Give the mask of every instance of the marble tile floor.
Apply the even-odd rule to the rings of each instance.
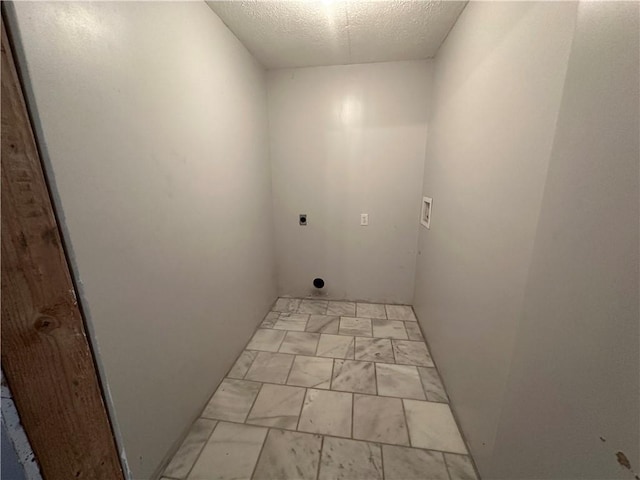
[[[448,399],[426,345],[412,308],[408,306],[304,299],[279,298],[220,385],[165,470],[161,480],[220,480],[243,479],[300,480],[383,480],[478,480],[473,464],[448,404]]]

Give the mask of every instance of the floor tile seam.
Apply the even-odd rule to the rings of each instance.
[[[204,450],[210,439],[213,435],[215,431],[220,423],[220,421],[216,420],[216,424],[209,435],[208,434],[207,439],[203,444],[203,445],[191,466],[190,467],[184,479],[188,479],[189,475],[190,475],[201,456]],[[205,418],[203,417],[197,417],[200,418]],[[193,424],[190,426],[193,427]]]
[[[317,296],[298,297],[288,296],[278,296],[273,304],[274,306],[278,299],[288,300],[289,301],[293,300],[304,301],[302,300],[323,301],[337,303],[349,303],[358,304],[358,303],[370,305],[376,305],[396,307],[409,307],[415,312],[412,304],[404,303],[382,303],[371,301],[361,300],[339,299],[333,299],[326,296],[321,297]]]
[[[402,326],[402,330],[406,336],[406,340],[409,341],[412,341],[410,340],[409,340],[409,336],[407,330],[406,331],[406,326],[404,321],[403,320],[401,324]]]
[[[322,335],[333,335],[348,336],[364,338],[386,339],[412,342],[424,344],[426,347],[426,342],[423,340],[414,340],[407,338],[396,338],[388,336],[376,336],[372,334],[370,335],[356,335],[352,333],[341,333],[339,329],[337,333],[312,332],[308,332],[304,330],[280,329],[271,327],[264,327],[260,326],[255,330],[272,330],[289,332],[308,333],[318,333]],[[427,346],[427,350],[430,357],[430,352]]]
[[[326,314],[328,306],[328,304],[326,308],[324,308],[324,313],[316,313],[300,312],[300,306],[298,307],[294,313],[299,314],[311,316],[309,315],[328,315]]]
[[[366,360],[354,359],[339,357],[334,357],[314,356],[303,354],[297,354],[278,352],[263,352],[266,353],[273,353],[295,357],[299,356],[309,358],[327,359],[340,360],[346,360],[358,362],[369,363],[374,363],[382,365],[393,366],[405,367],[428,368],[435,368],[430,366],[417,365],[413,364],[403,364],[384,362],[373,360]],[[248,382],[263,383],[259,380],[244,379],[240,379],[233,377],[224,377],[223,380],[227,379],[230,380],[243,380]],[[275,382],[265,382],[268,383],[277,383]]]
[[[442,376],[440,375],[436,360],[431,355],[431,349],[428,342],[427,336],[424,332],[422,326],[418,320],[418,316],[413,306],[411,306],[419,330],[423,338],[423,341],[429,353],[431,360],[440,380],[447,399],[446,405],[447,404],[451,413],[457,428],[458,432],[462,439],[463,444],[471,461],[475,473],[478,478],[480,478],[478,469],[475,460],[471,454],[470,446],[462,429],[461,424],[456,413]]]
[[[257,353],[254,355],[248,367],[244,373],[241,379],[243,379],[244,380],[247,374],[253,365],[257,357]],[[249,350],[245,349],[243,352],[244,354],[244,351],[252,351],[254,350]],[[258,352],[257,351],[253,351],[255,352]],[[238,359],[240,358],[239,356]]]
[[[322,436],[337,439],[344,439],[368,443],[377,444],[381,446],[401,447],[415,449],[413,450],[435,452],[443,454],[447,454],[458,455],[471,458],[469,453],[463,453],[444,450],[431,449],[414,446],[410,440],[410,445],[405,445],[381,441],[374,441],[351,437],[322,433],[312,432],[304,430],[295,429],[277,426],[278,427],[260,425],[229,420],[218,420],[215,429],[217,429],[220,423],[228,423],[236,425],[242,425],[250,427],[261,428],[269,430],[280,430],[288,432]],[[211,437],[214,432],[212,431]]]
[[[289,367],[288,372],[283,385],[288,385],[289,378],[293,369],[296,359],[298,356],[298,354],[294,354],[294,357]]]
[[[382,480],[385,480],[384,466],[383,451],[382,445],[379,445],[380,455],[381,470]]]
[[[407,415],[406,410],[404,399],[401,400],[403,412],[406,428],[407,426],[407,432],[409,440],[410,446],[414,448],[413,446],[413,442],[410,429]]]
[[[448,466],[445,456],[444,458],[444,454],[442,454],[443,460],[447,474],[449,480],[453,480],[453,478]]]
[[[301,333],[308,333],[312,334],[316,333],[322,335],[332,335],[347,336],[363,338],[372,339],[370,338],[379,339],[384,339],[400,341],[418,343],[426,345],[425,340],[412,340],[408,338],[396,338],[392,336],[387,336],[365,335],[359,335],[352,333],[340,333],[339,329],[337,333],[311,332],[301,330],[285,329],[259,327],[255,330],[271,330],[288,332]],[[426,351],[429,353],[428,346]]]
[[[285,330],[285,335],[283,335],[281,340],[280,341],[276,350],[277,351],[272,353],[277,353],[281,347],[283,342],[286,337],[286,332]]]
[[[264,321],[265,316],[262,320],[258,326],[254,328],[253,332],[241,351],[234,361],[230,368],[228,369],[223,378],[233,378],[228,376],[231,371],[235,366],[237,362],[244,352],[251,349],[247,348],[253,339],[256,332],[260,329],[262,321]],[[209,398],[205,407],[206,408],[211,399],[216,392],[220,385],[217,385],[213,393]],[[255,360],[255,356],[242,378],[243,380]]]
[[[316,474],[315,476],[316,480],[319,479],[320,468],[321,466],[322,458],[324,447],[324,440],[325,436],[321,434],[321,443],[318,461],[318,464],[316,470]]]
[[[263,439],[260,449],[259,453],[253,466],[252,472],[249,478],[252,479],[254,478],[257,467],[264,450],[267,440],[267,438],[270,432],[270,430],[267,426],[267,431]]]
[[[431,401],[430,398],[430,396],[428,392],[424,380],[423,382],[423,377],[421,374],[419,367],[418,368],[418,373],[420,381],[421,384],[426,398],[427,398],[427,401]],[[426,367],[421,367],[424,368],[428,368]]]
[[[281,353],[293,355],[315,356],[317,355],[313,355],[304,353],[293,352],[281,351],[284,345],[287,335],[285,335],[285,338],[282,343],[277,353]],[[311,333],[309,332],[289,331],[287,331],[287,334],[291,332],[294,333]],[[317,345],[319,342],[319,337],[318,339],[314,350],[317,354]]]
[[[293,392],[285,394],[285,397],[281,399],[279,403],[276,407],[280,404],[283,404],[290,400],[295,400],[296,395],[300,392]],[[289,385],[278,385],[280,386],[297,390],[305,390],[302,396],[302,400],[301,405],[302,405],[304,401],[304,397],[306,393],[306,388],[297,386]],[[247,415],[245,422],[248,422],[252,415],[253,410],[257,401],[257,396],[256,401],[252,407]],[[286,415],[276,415],[279,417],[284,416],[288,416]],[[265,384],[268,385],[275,386],[277,385],[271,384]],[[254,422],[257,418],[253,418]],[[262,418],[269,418],[267,417],[259,417]],[[262,386],[261,389],[262,392]]]
[[[206,419],[199,416],[191,425],[187,434],[187,435],[178,449],[171,459],[169,461],[165,469],[169,466],[181,449],[192,430],[196,422],[201,419],[216,422],[214,426],[209,433],[199,449],[195,459],[191,465],[184,478],[186,479],[200,456],[204,448],[208,442],[218,424],[218,420]],[[164,472],[160,476],[166,476],[173,479],[182,480],[178,477],[167,476]]]
[[[306,401],[309,394],[309,389],[305,387],[305,392],[298,416],[298,419],[296,423],[296,431],[299,431],[299,427],[302,413]]]
[[[376,362],[373,362],[374,366],[374,378],[375,386],[376,396],[379,396],[378,383],[377,367]]]
[[[265,384],[264,382],[258,382],[261,383],[260,388],[254,398],[249,409],[247,411],[246,416],[245,414],[244,419],[243,423],[247,423],[246,422],[250,414],[253,409],[258,398]]]
[[[348,360],[350,359],[330,358],[333,362],[330,386],[331,387],[326,389],[306,386],[296,385],[285,383],[280,383],[268,381],[244,379],[244,381],[255,383],[266,384],[277,386],[290,386],[309,389],[310,388],[323,391],[332,391],[342,393],[354,393],[364,395],[375,396],[387,398],[395,398],[420,401],[426,401],[430,403],[442,404],[449,405],[449,402],[438,401],[398,396],[385,395],[377,393],[375,395],[367,392],[358,392],[343,390],[333,389],[333,378],[336,360]],[[371,361],[365,363],[372,363],[376,366],[374,367],[376,381],[377,383],[377,365],[396,365],[398,364],[392,364],[381,362],[375,362]],[[217,420],[209,417],[200,416],[199,418],[204,418]],[[413,365],[399,365],[400,366],[414,366],[417,370],[417,367]],[[421,380],[419,381],[423,390],[424,388]],[[231,380],[240,380],[233,378],[227,378]],[[376,382],[376,391],[378,391],[377,384]],[[326,357],[317,357],[321,359]],[[424,392],[426,398],[426,392]]]
[[[316,346],[313,357],[317,357],[317,353],[321,337],[322,336],[319,336],[318,339],[318,341],[316,342]],[[322,335],[322,333],[318,332],[319,334],[320,335]]]
[[[333,358],[332,361],[332,368],[330,380],[329,385],[329,389],[327,390],[334,391],[332,388],[333,386],[333,380],[335,372],[335,370],[336,358]]]
[[[323,392],[334,392],[352,395],[352,403],[355,399],[355,395],[387,399],[396,399],[401,401],[403,409],[403,413],[405,418],[405,424],[408,432],[408,422],[404,402],[406,400],[410,400],[420,402],[449,405],[441,402],[432,402],[427,400],[403,397],[396,397],[385,395],[374,395],[367,393],[339,390],[332,390],[304,387],[296,387],[305,389],[305,393],[298,418],[298,422],[296,426],[296,430],[293,430],[282,427],[277,427],[290,431],[298,431],[299,423],[301,414],[304,409],[304,404],[310,390],[317,390]],[[249,420],[249,413],[253,408],[255,403],[255,399],[245,417],[245,421],[241,422],[227,419],[222,419],[202,416],[197,418],[200,418],[217,421],[217,423],[224,422],[254,425],[246,422]],[[262,383],[275,386],[286,386],[286,385],[264,382]],[[352,408],[352,417],[354,412],[354,408]],[[348,437],[339,437],[343,439]],[[447,452],[450,453],[457,453],[455,452]]]
[[[351,436],[350,438],[354,439],[354,423],[355,403],[355,397],[353,392],[351,395],[351,416],[350,420],[351,420],[350,430]]]
[[[384,449],[381,447],[380,449],[381,463],[383,478],[383,480],[387,479],[386,478],[384,466]]]
[[[377,396],[377,385],[374,384],[374,388],[376,389],[376,394],[373,394],[365,392],[348,391],[342,390],[335,390],[331,388],[331,391],[336,391],[348,393],[361,394],[365,394]],[[338,360],[366,363],[374,364],[374,383],[375,381],[375,362],[373,361],[366,361],[347,359],[340,359]]]

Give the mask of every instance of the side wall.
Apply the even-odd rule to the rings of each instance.
[[[149,478],[197,415],[276,296],[265,72],[205,3],[104,3],[15,3],[12,22],[38,123],[47,169],[53,183],[57,207],[64,220],[75,271],[112,402],[112,408],[134,478]]]
[[[638,6],[631,3],[521,3],[469,3],[436,60],[434,102],[426,160],[424,193],[435,198],[431,230],[421,232],[415,299],[416,309],[483,478],[511,479],[546,478],[620,478],[628,474],[616,461],[614,452],[623,450],[638,471],[638,231],[639,227],[638,68]]]
[[[576,3],[490,2],[469,2],[436,57],[432,110],[425,163],[424,194],[434,199],[430,231],[421,227],[414,305],[473,453],[482,473],[486,456],[491,456],[523,298],[528,269],[573,33]]]
[[[580,3],[576,28],[545,188],[512,363],[493,457],[487,469],[500,478],[614,479],[635,477],[618,463],[615,452],[624,452],[636,474],[640,474],[640,417],[639,404],[640,357],[639,266],[640,86],[639,3]]]
[[[323,294],[333,299],[366,300],[393,303],[411,303],[414,287],[416,251],[427,123],[431,62],[417,61],[275,70],[268,74],[271,162],[272,160],[279,292],[284,295],[305,296],[313,293],[312,280],[320,276],[327,282]],[[308,213],[308,227],[298,226],[298,215]],[[360,213],[369,213],[369,226],[360,226]]]

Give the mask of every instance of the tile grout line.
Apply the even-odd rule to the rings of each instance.
[[[207,439],[204,443],[202,448],[196,457],[193,463],[189,469],[186,476],[183,478],[187,479],[195,466],[197,462],[200,458],[207,444],[217,428],[220,423],[220,421],[216,420],[216,424],[209,435],[208,435]],[[201,418],[205,418],[203,417],[198,417]]]
[[[406,329],[406,325],[404,321],[402,323],[402,329],[404,333],[406,336],[406,340],[409,341],[409,337],[408,333]]]
[[[444,466],[445,464],[445,469],[447,473],[449,480],[453,480],[451,479],[453,478],[446,460],[446,458],[443,453],[442,455],[443,459]]]
[[[298,431],[298,428],[302,412],[307,394],[308,388],[304,387],[302,387],[306,389],[305,390],[303,397],[303,401],[301,403],[298,416],[298,419],[296,423],[296,431]]]
[[[305,388],[305,395],[303,396],[303,400],[302,404],[300,408],[300,412],[298,418],[298,420],[296,424],[296,428],[295,431],[300,431],[299,428],[301,417],[302,412],[304,408],[306,400],[307,400],[309,392],[309,388]]]
[[[458,455],[466,457],[470,457],[469,453],[464,453],[449,451],[432,449],[414,446],[410,443],[410,445],[393,443],[381,441],[373,441],[353,438],[346,436],[342,436],[308,431],[288,428],[279,426],[275,427],[246,423],[229,420],[219,420],[218,423],[230,423],[236,425],[241,425],[258,428],[263,428],[281,430],[288,432],[323,436],[331,438],[346,440],[351,440],[366,443],[370,443],[390,446],[410,448],[421,451],[439,452],[445,454]],[[344,392],[348,394],[352,392]]]
[[[458,432],[461,437],[466,450],[466,454],[469,458],[472,464],[472,466],[477,477],[480,478],[479,471],[464,433],[461,427],[461,424],[454,409],[453,403],[451,402],[451,398],[447,392],[446,386],[443,377],[439,374],[439,370],[437,366],[437,363],[431,354],[431,350],[426,335],[425,335],[414,308],[411,306],[418,328],[423,338],[423,342],[427,348],[434,368],[435,368],[439,378],[440,378],[443,389],[448,400],[447,404],[455,422]]]
[[[257,352],[256,355],[254,355],[248,367],[244,373],[242,377],[243,381],[253,365],[257,357]],[[246,350],[245,348],[245,351],[249,351],[251,350]],[[226,378],[230,378],[232,377],[228,377]],[[215,392],[214,393],[215,395]]]
[[[407,428],[408,439],[409,441],[409,446],[413,448],[417,448],[418,447],[414,447],[412,439],[411,433],[407,416],[406,411],[405,402],[405,398],[401,399],[401,400],[405,424]]]
[[[316,341],[316,346],[313,357],[317,357],[317,353],[319,345],[319,344],[321,337],[319,336],[323,334],[319,332],[317,332],[319,335],[317,343]]]
[[[321,444],[319,453],[318,466],[317,466],[315,478],[319,480],[320,467],[321,467],[323,451],[324,447],[324,442],[325,436],[321,434]]]
[[[421,373],[419,368],[427,368],[425,367],[417,367],[418,371],[418,374],[423,391],[424,391],[425,397],[428,400],[426,401],[431,401],[427,389],[420,373]],[[439,402],[435,402],[433,403],[437,403]]]
[[[382,480],[385,480],[384,465],[384,450],[382,445],[380,444],[379,443],[380,452],[381,466]]]
[[[170,479],[181,480],[181,478],[172,476],[166,474],[166,470],[171,464],[184,445],[184,444],[191,433],[195,424],[199,420],[205,420],[215,422],[214,428],[212,428],[211,432],[207,436],[197,454],[196,457],[188,470],[186,476],[183,478],[187,478],[189,474],[207,443],[209,439],[216,427],[218,422],[215,420],[206,419],[202,417],[198,417],[191,425],[185,438],[179,447],[176,452],[169,460],[163,470],[160,474],[160,478],[166,478]]]
[[[395,345],[393,341],[394,340],[391,340],[392,348],[392,353],[394,361],[394,364],[398,364],[396,357],[395,349]]]
[[[413,448],[417,448],[418,447],[413,447],[411,441],[411,437],[409,427],[409,423],[407,417],[404,403],[404,399],[400,399],[400,401],[402,408],[405,427],[406,427],[407,437],[409,443],[409,447]]]
[[[188,478],[191,472],[195,466],[206,446],[220,423],[220,421],[216,420],[216,423],[210,433],[207,437],[207,439],[204,443],[197,456],[193,463],[189,469],[186,476],[184,478]]]
[[[377,367],[376,362],[373,362],[374,368],[374,378],[375,384],[376,396],[379,396],[378,391],[378,384]]]
[[[220,386],[225,379],[230,378],[228,379],[239,380],[229,376],[229,374],[244,352],[248,350],[247,348],[256,332],[260,328],[266,317],[271,312],[279,297],[277,297],[275,302],[272,304],[271,308],[267,314],[263,316],[261,321],[254,329],[252,334],[247,342],[245,342],[244,346],[239,355],[235,359],[232,365],[226,372],[219,383],[216,386],[212,394],[208,398],[204,406],[200,409],[200,413],[191,424],[189,429],[176,450],[169,459],[164,468],[166,469],[175,456],[186,439],[192,426],[198,419],[202,418],[210,420],[214,420],[217,422],[214,430],[216,429],[219,422],[219,420],[202,416],[213,397],[217,392]],[[240,380],[244,380],[250,368],[255,360],[255,356],[249,367]],[[276,312],[279,317],[280,313]],[[213,430],[209,437],[213,434]],[[196,457],[199,458],[200,454]]]
[[[267,431],[262,442],[260,450],[253,467],[252,472],[249,478],[252,479],[254,478],[258,464],[262,455],[270,432],[271,432],[271,428],[267,427]]]
[[[260,388],[257,393],[251,404],[250,408],[248,409],[246,414],[242,423],[246,424],[251,412],[252,411],[259,396],[265,384],[266,383],[261,383]]]
[[[332,389],[333,383],[333,379],[335,368],[335,363],[336,359],[334,357],[332,360],[332,368],[329,386],[329,391],[333,391]]]
[[[373,395],[370,393],[357,392],[346,390],[341,390],[330,388],[326,388],[310,387],[298,385],[290,385],[283,383],[279,383],[271,381],[245,379],[243,380],[231,378],[225,378],[225,379],[241,381],[252,383],[267,384],[277,386],[295,386],[303,388],[314,388],[319,390],[339,392],[342,393],[356,393],[373,396],[378,396],[386,398],[396,398],[420,401],[427,401],[431,403],[448,404],[447,402],[432,401],[421,398],[417,398],[377,394]],[[379,364],[393,366],[410,367],[419,368],[414,365],[404,365],[392,364],[384,362],[366,361],[362,361],[358,360],[358,362]],[[326,358],[335,361],[338,360],[348,360],[355,361],[351,359],[337,358]],[[215,418],[207,417],[201,417],[215,420]],[[308,357],[311,358],[324,358],[326,357]],[[286,356],[291,354],[282,354]],[[332,370],[332,376],[333,374],[333,368]],[[331,384],[330,387],[334,385]]]
[[[351,426],[350,433],[351,433],[350,438],[354,440],[354,416],[355,402],[354,393],[352,393],[351,396],[351,422]]]
[[[288,332],[289,331],[285,331],[285,334],[280,341],[277,348],[275,352],[270,352],[273,353],[279,353],[279,351],[286,337],[286,335]]]
[[[285,379],[285,383],[282,385],[288,385],[289,378],[294,365],[297,357],[298,357],[298,354],[294,354],[293,357],[294,355],[293,361],[292,361],[290,366],[289,367],[287,375]]]
[[[397,338],[390,336],[376,336],[372,334],[370,335],[357,335],[353,333],[340,333],[339,329],[337,333],[313,332],[308,332],[305,330],[283,329],[271,327],[263,327],[259,325],[256,330],[269,330],[304,333],[317,333],[325,335],[355,336],[363,338],[369,338],[388,339],[425,344],[424,339],[420,340],[415,340],[408,338]],[[353,317],[348,318],[369,319],[368,318]],[[339,321],[341,320],[342,316],[340,316]],[[376,320],[374,319],[370,319],[368,320]],[[427,346],[428,351],[430,351]],[[405,331],[406,333],[406,326]]]

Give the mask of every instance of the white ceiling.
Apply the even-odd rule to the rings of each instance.
[[[267,68],[295,67],[376,62],[401,60],[424,59],[433,57],[466,4],[461,1],[365,1],[325,0],[321,1],[208,1],[207,3],[256,58]]]

